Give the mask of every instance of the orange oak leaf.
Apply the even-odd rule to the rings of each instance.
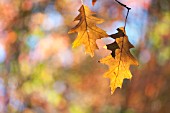
[[[79,10],[80,14],[76,17],[74,21],[79,21],[79,23],[73,28],[69,31],[69,33],[73,33],[78,32],[78,36],[77,37],[73,43],[73,48],[81,45],[82,43],[85,47],[85,52],[90,54],[92,58],[94,56],[94,52],[97,48],[98,49],[96,42],[97,39],[100,39],[108,36],[106,32],[95,25],[98,24],[103,23],[104,20],[93,16],[95,13],[90,10],[87,6],[83,5],[82,5]]]
[[[115,40],[114,44],[112,44],[106,47],[110,47],[108,48],[110,51],[111,47],[109,46],[114,46],[112,50],[112,52],[115,52],[115,57],[114,57],[111,55],[108,56],[100,60],[99,62],[105,64],[109,66],[109,70],[104,74],[104,77],[109,78],[110,80],[111,94],[113,94],[113,93],[117,87],[122,87],[123,80],[126,79],[131,79],[132,75],[129,69],[130,67],[130,65],[138,65],[138,62],[133,56],[130,52],[130,48],[131,48],[135,47],[130,43],[126,34],[124,30],[124,27],[120,27],[122,28],[118,28],[118,33],[111,36],[115,39]],[[122,34],[123,32],[123,36]],[[118,48],[117,46],[118,44]]]
[[[92,0],[92,5],[94,6],[97,0]]]

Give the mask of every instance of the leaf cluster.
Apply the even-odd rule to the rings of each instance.
[[[87,6],[83,5],[81,6],[79,10],[80,14],[76,17],[74,21],[79,21],[79,23],[73,28],[69,31],[69,33],[73,33],[77,32],[78,33],[77,37],[73,43],[73,48],[78,46],[83,45],[85,46],[85,52],[90,54],[92,58],[94,56],[94,52],[97,48],[98,49],[96,42],[97,39],[105,38],[109,36],[110,37],[116,40],[112,43],[105,46],[105,48],[112,51],[110,55],[98,61],[109,66],[109,70],[103,76],[110,79],[111,94],[113,94],[113,93],[117,87],[122,87],[123,81],[125,79],[131,79],[132,77],[132,75],[129,69],[130,67],[130,65],[138,65],[138,62],[130,52],[130,49],[135,47],[129,42],[125,29],[126,25],[126,21],[130,8],[123,4],[124,8],[125,6],[128,10],[128,12],[125,21],[125,26],[117,29],[118,32],[114,34],[110,35],[108,35],[105,31],[95,25],[104,22],[104,20],[96,17],[94,15],[95,13],[90,10]],[[92,3],[94,5],[96,1],[97,0],[93,0]],[[118,2],[121,6],[122,4],[123,3]]]

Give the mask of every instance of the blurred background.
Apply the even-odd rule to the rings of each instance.
[[[102,48],[103,45],[113,42],[110,38],[99,40],[96,41],[100,49],[96,51],[95,57],[92,58],[88,55],[84,55],[84,46],[72,49],[72,43],[76,37],[77,33],[68,35],[68,31],[78,23],[72,20],[79,14],[78,10],[81,5],[81,0],[0,0],[0,113],[169,113],[170,111],[170,25],[170,0],[118,0],[131,8],[126,27],[130,42],[136,47],[131,51],[141,64],[137,67],[131,67],[131,71],[133,75],[132,80],[124,80],[122,89],[117,88],[117,89],[113,95],[110,94],[109,81],[101,76],[107,71],[108,67],[97,62],[100,59],[108,55],[110,52]],[[104,23],[97,26],[103,29],[109,34],[116,33],[116,29],[123,26],[127,10],[113,0],[98,0],[94,6],[92,6],[92,0],[84,0],[84,4],[88,6],[93,11],[97,13],[96,16],[105,19]]]

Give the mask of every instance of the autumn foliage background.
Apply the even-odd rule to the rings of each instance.
[[[133,75],[132,80],[124,80],[122,89],[117,88],[113,95],[110,95],[109,80],[101,77],[108,68],[108,67],[97,62],[100,59],[108,55],[110,52],[102,48],[106,44],[114,41],[110,39],[103,39],[103,41],[96,41],[100,49],[95,52],[95,57],[91,58],[89,55],[85,55],[83,46],[74,49],[70,48],[77,34],[68,35],[68,31],[78,23],[73,21],[78,14],[78,12],[81,5],[81,0],[0,0],[0,113],[169,113],[170,109],[170,54],[170,0],[118,0],[131,8],[126,27],[130,42],[136,47],[131,51],[138,60],[140,65],[137,67],[131,67],[131,71]],[[126,9],[119,5],[113,0],[98,0],[93,7],[90,0],[84,0],[84,4],[90,7],[91,10],[97,13],[96,16],[104,19],[105,22],[98,26],[111,34],[115,33],[117,28],[124,26],[124,21],[126,14]]]

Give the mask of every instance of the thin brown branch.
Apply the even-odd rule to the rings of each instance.
[[[122,3],[117,0],[115,0],[116,2],[120,4],[120,5],[124,7],[128,10],[127,13],[125,20],[124,30],[125,30],[127,21],[128,15],[131,8],[126,6],[126,5]]]
[[[114,0],[122,6],[128,9],[128,10],[132,9],[126,6],[126,5],[122,3],[117,0]]]
[[[130,9],[128,9],[125,20],[124,30],[125,30],[127,21],[128,16],[129,12]]]

